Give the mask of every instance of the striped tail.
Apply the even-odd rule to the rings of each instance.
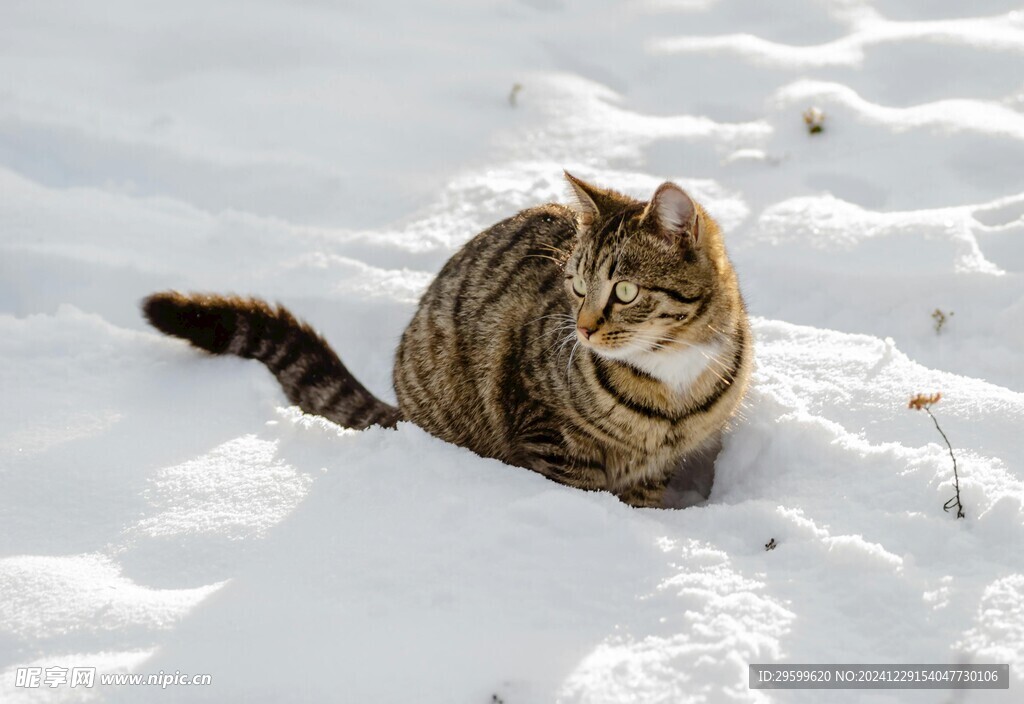
[[[198,294],[185,295],[172,291],[152,294],[141,302],[143,313],[151,324],[164,333],[187,340],[196,347],[214,354],[231,354],[260,361],[276,376],[289,400],[307,413],[319,415],[345,427],[361,429],[374,425],[393,427],[401,417],[399,410],[377,398],[355,379],[322,337],[280,305],[273,307],[258,299]]]

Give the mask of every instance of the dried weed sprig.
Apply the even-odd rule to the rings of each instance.
[[[941,333],[943,327],[954,314],[952,311],[945,312],[940,309],[936,308],[931,316],[934,321],[935,330],[937,334]]]
[[[823,132],[824,128],[825,115],[823,111],[816,107],[812,107],[804,111],[802,115],[809,133],[813,135]]]
[[[965,518],[961,501],[957,464],[952,447],[945,433],[941,428],[930,407],[941,400],[941,393],[937,392],[931,395],[917,394],[910,399],[908,407],[913,410],[924,410],[932,420],[936,428],[946,443],[953,465],[955,489],[956,493],[954,497],[948,500],[943,507],[947,512],[956,506],[957,511],[957,518]]]
[[[516,107],[518,94],[522,91],[523,87],[522,83],[514,83],[508,96],[508,101],[511,107]]]

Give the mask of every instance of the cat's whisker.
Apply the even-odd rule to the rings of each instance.
[[[649,348],[660,350],[669,348],[670,347],[661,341],[665,338],[658,336],[654,336],[641,332],[634,332],[628,341],[636,341],[648,346]]]
[[[542,254],[526,254],[523,258],[539,258],[546,259],[553,262],[559,266],[559,268],[564,268],[565,262],[550,256]]]
[[[576,324],[574,320],[570,322],[566,322],[556,326],[549,329],[545,334],[549,334],[553,332],[560,332],[566,330],[576,330]]]
[[[571,329],[574,330],[576,326],[575,319],[570,315],[563,313],[557,313],[555,314],[543,315],[528,321],[527,325],[547,319],[556,319],[556,323],[554,326],[543,330],[540,333],[529,340],[530,344],[542,339],[550,335],[556,335],[565,330]],[[560,319],[561,324],[557,324]]]
[[[710,364],[715,365],[722,369],[723,371],[728,372],[729,368],[728,364],[722,360],[716,355],[710,355],[704,350],[699,347],[695,347],[705,358]]]
[[[536,246],[541,248],[563,256],[567,259],[571,256],[571,253],[565,250],[560,249],[549,244],[543,243]]]
[[[706,369],[713,374],[722,382],[726,384],[729,383],[726,378],[713,367],[714,366],[709,365]],[[712,361],[711,358],[704,355],[710,363]]]
[[[528,325],[546,319],[554,318],[555,320],[554,324],[561,325],[575,324],[575,320],[571,315],[567,315],[563,313],[558,313],[554,315],[544,315],[538,318],[534,318],[526,323]],[[545,330],[542,335],[547,332]]]
[[[528,325],[544,319],[555,318],[563,318],[567,320],[575,320],[572,316],[566,313],[553,313],[555,314],[543,315],[528,321]]]
[[[570,353],[569,360],[566,371],[567,373],[567,388],[571,399],[571,372],[574,356],[576,351],[580,345],[579,341],[577,340]]]
[[[566,342],[575,338],[575,324],[570,328],[564,327],[552,332],[559,333],[567,331],[566,335],[563,338],[562,336],[556,337],[556,340],[548,346],[547,350],[549,351],[560,343],[564,346]]]
[[[630,342],[637,345],[637,351],[642,352],[655,352],[664,350],[665,348],[657,343],[640,340],[631,340]]]
[[[689,343],[684,343],[687,349],[692,349],[697,351],[709,364],[708,369],[720,380],[724,383],[729,383],[727,379],[713,367],[717,367],[723,372],[729,373],[729,367],[727,363],[722,360],[716,355],[709,354],[702,346]]]
[[[568,344],[576,339],[575,331],[569,333],[563,338],[561,338],[561,343],[556,354],[560,356]]]
[[[718,367],[723,372],[729,373],[729,366],[716,355],[711,355],[699,345],[682,342],[686,349],[691,349],[695,350],[704,357],[709,364],[709,370],[719,379],[724,383],[728,383],[727,379],[714,367]],[[646,333],[638,332],[633,338],[658,350],[669,349],[671,347],[660,343],[661,337],[654,341]]]
[[[722,338],[724,339],[730,337],[730,335],[723,331],[715,327],[709,323],[707,326],[712,332],[714,332]]]

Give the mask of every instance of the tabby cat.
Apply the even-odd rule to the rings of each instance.
[[[665,182],[647,203],[591,185],[565,173],[575,198],[572,207],[550,204],[526,210],[477,235],[448,261],[424,295],[397,351],[393,373],[398,408],[378,399],[354,378],[320,336],[285,310],[254,299],[164,292],[143,301],[144,314],[155,327],[209,352],[258,359],[274,373],[292,403],[352,429],[411,421],[440,438],[577,488],[610,491],[633,506],[679,506],[708,496],[722,432],[739,407],[752,369],[751,336],[744,304],[716,222],[678,186]]]

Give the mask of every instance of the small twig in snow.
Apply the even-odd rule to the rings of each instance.
[[[953,508],[957,508],[957,518],[965,518],[961,501],[957,464],[952,447],[946,435],[940,426],[934,414],[930,411],[930,407],[941,400],[941,393],[937,393],[931,395],[917,394],[910,399],[908,408],[915,410],[923,410],[931,417],[936,428],[946,443],[953,465],[955,489],[955,496],[948,500],[943,507],[947,512]]]

